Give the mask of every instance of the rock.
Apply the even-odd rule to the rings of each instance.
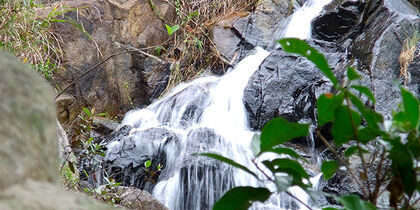
[[[168,37],[164,24],[153,11],[148,0],[91,0],[86,1],[74,0],[70,1],[57,1],[43,10],[48,11],[57,6],[70,7],[85,7],[76,11],[68,11],[64,13],[64,20],[67,17],[77,21],[82,24],[87,34],[66,22],[59,22],[52,25],[54,32],[61,37],[65,45],[62,49],[64,56],[62,63],[66,70],[57,72],[53,79],[57,86],[62,89],[76,79],[80,79],[57,100],[59,120],[65,129],[70,131],[68,137],[73,138],[72,130],[78,129],[79,123],[74,121],[80,112],[82,107],[95,108],[98,113],[105,112],[113,116],[124,113],[134,107],[144,107],[159,96],[165,89],[170,75],[169,64],[155,57],[132,51],[113,57],[83,77],[77,78],[82,74],[111,55],[129,50],[133,47],[138,48],[158,45],[164,42]],[[159,8],[162,16],[169,19],[174,15],[174,8],[162,0],[154,0],[155,5]]]
[[[116,131],[111,135],[119,138],[111,139],[106,139],[110,142],[106,145],[107,149],[106,155],[103,160],[103,168],[109,176],[113,177],[116,181],[121,183],[125,186],[132,186],[149,191],[153,190],[154,182],[159,178],[160,172],[156,170],[156,173],[152,175],[146,169],[144,165],[146,161],[150,160],[152,163],[149,169],[154,172],[158,165],[167,166],[167,153],[170,152],[180,153],[178,146],[179,137],[176,133],[164,127],[157,127],[139,131],[132,130],[130,135],[127,135],[127,127],[122,127],[121,129]],[[90,174],[95,174],[96,172],[94,166],[85,164],[80,170],[81,171],[85,170]],[[89,180],[91,183],[96,184],[94,180],[92,180],[90,175]],[[147,177],[155,181],[148,181]],[[124,134],[118,135],[117,133],[121,132]],[[89,163],[89,161],[84,161],[85,163]]]
[[[153,197],[149,192],[138,189],[133,187],[115,186],[110,186],[102,185],[97,188],[97,192],[102,192],[99,194],[94,194],[97,198],[106,202],[113,202],[124,207],[129,209],[146,210],[168,210],[168,208],[166,207]]]
[[[343,37],[350,36],[346,33],[357,31],[354,27],[360,22],[361,15],[365,5],[361,1],[355,0],[346,0],[344,1],[334,1],[326,7],[324,11],[316,18],[312,22],[312,34],[313,38],[321,39],[328,41],[336,41]]]
[[[316,98],[321,94],[328,91],[331,87],[328,81],[316,67],[309,61],[305,58],[296,55],[290,54],[278,49],[273,52],[262,64],[258,70],[252,75],[244,92],[244,102],[247,110],[250,127],[254,130],[260,130],[265,123],[277,116],[282,116],[291,121],[310,120],[315,120],[315,106]],[[330,64],[336,72],[342,71],[344,64],[344,55],[339,53],[334,53],[335,49],[331,46],[328,52],[328,46],[324,46],[324,50],[322,50],[326,56]],[[320,49],[319,44],[316,48]]]
[[[369,16],[366,21],[366,25],[362,33],[354,39],[350,46],[350,50],[354,56],[362,61],[370,70],[370,82],[364,84],[372,89],[377,100],[376,107],[376,111],[389,116],[392,110],[397,109],[400,98],[399,86],[394,83],[399,77],[400,73],[399,58],[402,47],[402,42],[405,42],[407,35],[411,37],[416,27],[420,27],[420,13],[413,8],[405,0],[399,0],[393,1],[385,0],[371,6],[373,11],[368,11]],[[415,67],[417,65],[410,65],[407,71],[412,73],[411,81],[407,83],[408,89],[418,94],[419,88],[418,86],[420,79]],[[418,63],[420,58],[416,57],[413,63]],[[399,81],[403,84],[403,79]]]
[[[253,13],[239,12],[227,15],[217,22],[213,28],[213,40],[221,56],[228,62],[232,63],[239,60],[240,56],[243,47],[251,49],[256,46],[267,47],[271,45],[280,34],[277,34],[277,31],[281,31],[285,24],[287,18],[290,14],[293,6],[286,1],[264,0],[258,2],[256,9]]]
[[[1,158],[0,165],[0,209],[8,210],[15,209],[33,209],[37,210],[46,209],[114,209],[108,206],[76,193],[65,192],[59,185],[57,171],[58,171],[57,132],[53,91],[33,70],[10,55],[0,51],[0,69],[1,73],[0,82],[0,154]]]

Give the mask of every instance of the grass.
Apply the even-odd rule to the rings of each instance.
[[[49,30],[50,25],[53,20],[52,17],[41,19],[37,18],[35,11],[43,6],[39,4],[36,1],[27,1],[1,1],[0,6],[0,48],[13,54],[26,63],[27,63],[39,71],[45,78],[49,79],[53,73],[58,69],[60,63],[60,59],[62,55],[62,51],[60,47],[60,37]]]
[[[415,53],[417,49],[417,45],[420,39],[420,34],[419,30],[415,30],[411,36],[408,36],[403,44],[399,58],[400,72],[400,77],[404,77],[404,85],[406,85],[407,81],[410,81],[410,73],[408,72],[408,68],[409,64],[413,61],[415,57],[420,56],[420,55],[416,55]]]
[[[218,1],[208,0],[195,1],[189,0],[183,0],[165,1],[175,9],[176,17],[174,20],[168,20],[164,18],[152,0],[148,1],[156,14],[167,26],[170,39],[164,44],[155,49],[155,54],[173,63],[170,77],[166,91],[172,88],[179,83],[188,81],[197,77],[207,69],[217,69],[224,68],[225,63],[220,57],[218,52],[210,36],[212,26],[216,23],[235,14],[252,11],[256,6],[259,0],[222,0]]]
[[[64,16],[64,13],[84,8],[68,8],[60,6],[51,9],[51,11],[42,17],[37,15],[37,12],[42,10],[44,7],[40,0],[18,0],[14,1],[0,1],[0,49],[7,51],[13,54],[25,63],[31,66],[41,74],[45,79],[50,79],[54,73],[60,68],[61,59],[63,55],[63,51],[61,48],[62,40],[60,36],[51,30],[51,24],[58,22],[65,22],[70,24],[87,35],[90,38],[89,34],[87,34],[82,25],[68,17]],[[43,2],[49,2],[44,0]]]

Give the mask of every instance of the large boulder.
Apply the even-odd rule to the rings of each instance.
[[[109,206],[105,205],[79,194],[67,192],[62,189],[58,181],[58,175],[57,130],[52,88],[47,85],[34,71],[9,54],[0,51],[0,99],[0,178],[0,209],[8,210],[15,209],[33,209],[37,210],[46,209],[114,209]]]
[[[123,113],[135,107],[143,107],[159,96],[165,90],[170,74],[169,64],[151,55],[137,51],[133,48],[140,49],[151,46],[157,46],[168,40],[168,35],[161,19],[154,12],[148,0],[90,0],[86,1],[73,0],[69,1],[57,1],[42,10],[49,11],[53,8],[78,8],[74,10],[70,10],[64,13],[63,20],[76,20],[84,29],[79,29],[68,22],[60,22],[52,24],[52,30],[59,36],[62,41],[63,58],[62,63],[66,70],[57,71],[53,80],[60,91],[74,80],[78,80],[57,99],[59,121],[63,124],[64,128],[76,128],[80,123],[75,120],[80,112],[82,107],[95,108],[97,113],[105,112],[113,116]],[[170,20],[174,13],[173,6],[162,0],[155,0],[154,4],[158,7],[161,15]],[[114,56],[82,77],[78,77],[113,54]],[[128,50],[132,51],[115,55]],[[68,137],[72,138],[73,134],[71,132]],[[48,12],[44,12],[47,16]]]
[[[341,47],[349,52],[349,56],[354,58],[360,62],[359,69],[364,69],[368,79],[365,79],[362,84],[371,88],[377,99],[376,110],[384,114],[390,114],[392,110],[396,109],[400,99],[399,87],[397,83],[408,86],[407,88],[417,94],[419,93],[419,86],[420,76],[416,70],[419,68],[420,57],[415,56],[413,61],[407,64],[407,72],[412,76],[405,78],[400,78],[400,73],[402,64],[400,64],[400,55],[404,52],[403,47],[407,39],[413,38],[415,32],[420,27],[420,15],[419,10],[415,8],[405,0],[374,0],[367,3],[357,0],[345,0],[338,2],[335,1],[326,7],[326,10],[317,18],[313,21],[314,27],[313,34],[315,38],[338,43]],[[417,43],[417,49],[419,49],[419,43]]]

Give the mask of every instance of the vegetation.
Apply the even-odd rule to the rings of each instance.
[[[410,74],[407,70],[409,65],[414,59],[415,57],[420,56],[420,54],[416,55],[415,53],[417,49],[417,45],[420,40],[420,33],[418,28],[415,28],[414,31],[411,36],[407,35],[406,34],[407,37],[404,42],[401,51],[399,58],[400,70],[400,77],[404,77],[404,86],[410,79]]]
[[[149,0],[150,5],[158,17],[165,23],[170,39],[165,43],[155,48],[155,54],[159,56],[163,56],[174,64],[171,70],[171,74],[167,90],[170,89],[180,82],[187,81],[197,77],[207,68],[222,69],[226,62],[222,60],[212,40],[210,33],[211,29],[215,23],[222,20],[238,14],[244,13],[246,14],[256,6],[259,0],[227,0],[215,1],[211,0],[195,1],[178,0],[170,1],[166,1],[175,9],[176,15],[175,20],[168,20],[164,17],[156,6],[153,0]]]
[[[375,209],[379,198],[387,190],[389,194],[389,206],[384,208],[407,209],[414,209],[420,200],[420,168],[418,162],[420,158],[420,127],[419,120],[420,116],[419,101],[412,93],[401,87],[402,104],[399,111],[395,112],[389,126],[385,126],[384,118],[372,108],[375,103],[375,97],[369,89],[356,83],[362,77],[352,68],[348,66],[346,81],[341,85],[331,70],[325,57],[300,39],[283,39],[279,41],[285,51],[298,54],[305,57],[314,63],[328,78],[334,86],[334,93],[325,93],[318,98],[317,105],[317,127],[330,126],[330,132],[332,136],[332,142],[325,138],[321,132],[315,132],[335,155],[335,160],[324,160],[320,168],[323,173],[323,178],[327,180],[333,177],[338,170],[342,170],[356,183],[361,195],[347,195],[334,198],[346,209]],[[291,196],[309,209],[313,209],[287,190],[292,186],[298,186],[306,191],[310,195],[314,194],[307,171],[302,167],[301,162],[306,160],[293,150],[281,145],[297,137],[306,137],[309,133],[309,125],[289,122],[282,118],[275,118],[267,123],[263,128],[260,136],[253,139],[252,146],[256,158],[269,151],[289,158],[279,158],[272,160],[264,160],[259,163],[254,159],[252,161],[258,170],[254,172],[228,158],[215,154],[200,154],[205,156],[225,162],[250,174],[262,182],[267,180],[273,183],[278,188],[275,192],[263,187],[237,187],[230,190],[215,204],[214,209],[242,209],[250,207],[256,201],[263,202],[267,201],[271,194],[283,192]],[[350,156],[357,157],[360,161],[360,167],[350,167],[349,160]],[[343,144],[352,145],[341,154],[339,149]],[[271,173],[266,173],[259,165],[263,164]],[[374,146],[375,150],[369,150],[367,146]],[[331,207],[326,207],[323,209],[338,209]]]

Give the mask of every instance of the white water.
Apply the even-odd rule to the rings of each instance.
[[[307,0],[304,5],[300,8],[290,17],[290,21],[284,34],[283,38],[294,38],[307,39],[311,37],[311,23],[314,18],[320,14],[324,6],[331,2],[333,0]]]
[[[250,161],[252,153],[248,147],[254,133],[249,130],[247,123],[246,111],[243,102],[243,91],[250,77],[270,53],[260,48],[256,48],[253,53],[244,59],[232,70],[222,77],[209,76],[200,78],[189,83],[178,85],[168,95],[144,109],[128,112],[120,127],[127,125],[132,126],[128,139],[135,142],[135,146],[141,149],[140,154],[152,154],[158,152],[164,152],[166,159],[163,171],[153,189],[153,195],[172,210],[194,210],[209,209],[226,191],[235,186],[258,186],[262,184],[253,177],[219,162],[191,155],[195,153],[206,152],[215,152],[230,158],[256,171],[255,167]],[[285,37],[295,37],[305,39],[310,37],[310,24],[312,19],[321,12],[323,6],[332,0],[308,0],[303,7],[296,11],[292,17],[285,33]],[[257,203],[253,205],[253,209],[288,209],[292,208],[307,209],[285,194],[274,194],[266,204]],[[147,137],[140,133],[152,128],[163,128],[174,133],[177,138],[170,141],[163,135],[161,141],[155,141],[150,146],[145,145]],[[309,197],[301,188],[295,187],[289,191],[307,204]],[[122,148],[124,144],[117,140],[109,144],[107,156]],[[316,186],[320,175],[309,180]],[[268,185],[272,192],[276,186]]]

